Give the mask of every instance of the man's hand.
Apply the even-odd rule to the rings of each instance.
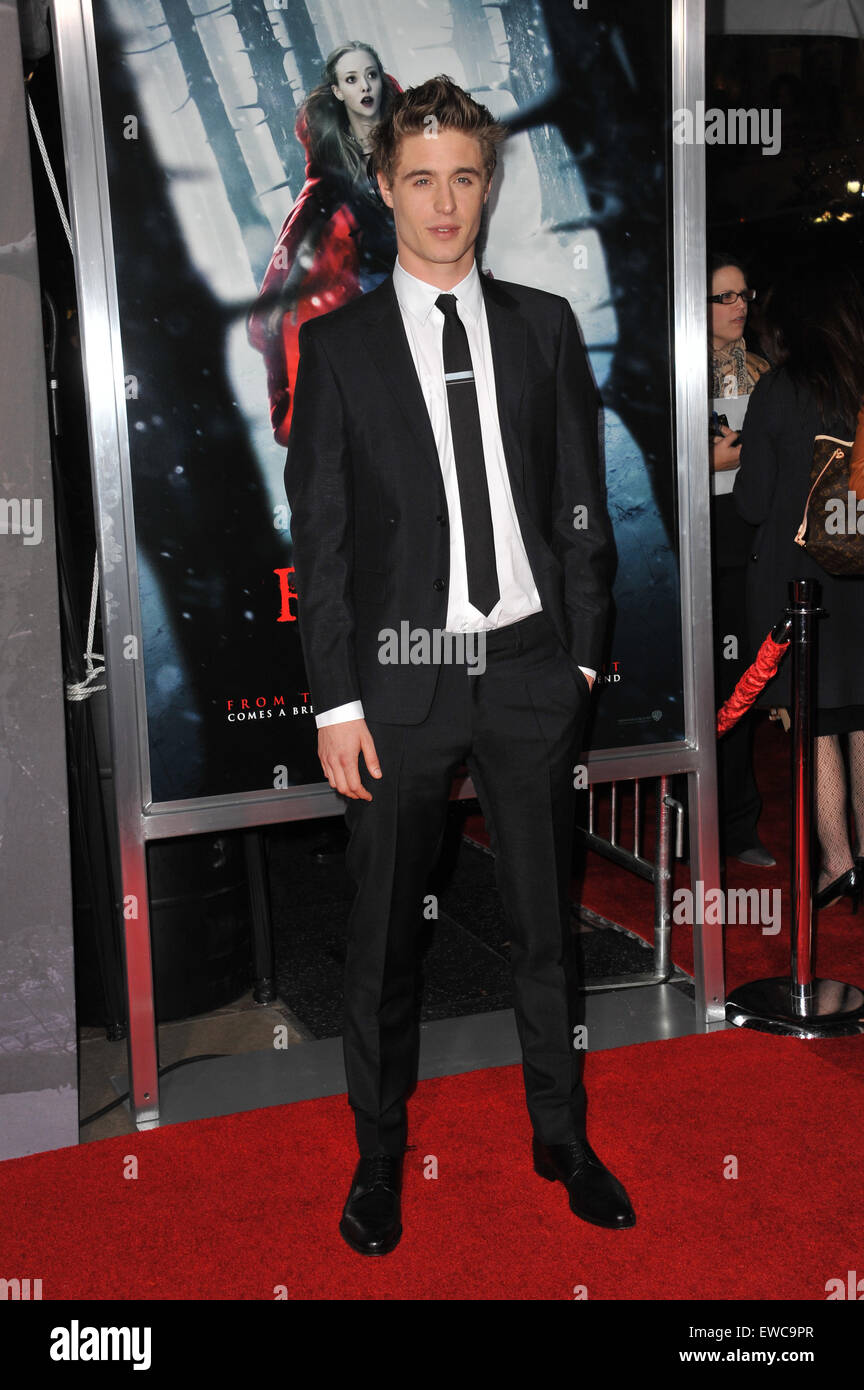
[[[713,471],[725,471],[739,467],[740,462],[741,443],[734,445],[729,442],[737,433],[730,428],[721,425],[722,436],[712,439],[712,465]]]
[[[360,778],[358,755],[362,752],[369,774],[379,779],[382,775],[373,739],[363,718],[341,722],[323,727],[318,731],[318,755],[327,780],[333,789],[353,799],[372,800],[372,796],[364,787]]]
[[[590,675],[583,671],[583,674],[589,686],[589,690],[593,689],[593,685],[596,678],[595,676]]]

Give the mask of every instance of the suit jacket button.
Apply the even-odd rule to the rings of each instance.
[[[433,582],[433,589],[440,592],[444,590],[445,586],[445,580],[441,578],[436,578]]]
[[[446,523],[445,518],[442,514],[436,515],[436,522],[443,527]]]
[[[757,561],[758,559],[758,555],[756,552],[752,552],[750,556],[751,561]]]

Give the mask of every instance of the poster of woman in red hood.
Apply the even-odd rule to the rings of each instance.
[[[298,338],[302,322],[338,307],[377,286],[392,270],[397,254],[394,220],[367,171],[369,130],[387,115],[393,94],[402,91],[395,79],[385,73],[375,48],[356,39],[340,45],[327,58],[322,82],[312,90],[299,110],[295,130],[307,153],[306,181],[283,227],[247,323],[249,340],[265,358],[271,423],[276,442],[287,445],[299,355]]]

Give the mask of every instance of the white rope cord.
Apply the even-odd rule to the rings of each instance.
[[[86,649],[84,655],[86,674],[82,681],[66,683],[66,698],[70,701],[82,701],[97,692],[107,690],[106,684],[93,686],[92,682],[105,674],[105,665],[97,667],[95,661],[104,662],[104,656],[94,653],[93,649],[98,603],[99,579],[98,550],[94,556],[94,567]],[[27,100],[30,119],[34,134],[66,237],[74,260],[74,247],[70,225],[45,145],[33,103],[28,92]]]
[[[37,116],[28,91],[27,100],[30,119],[43,162],[48,180],[53,193],[58,212],[72,253],[74,258],[74,249],[71,229],[42,135]]]
[[[90,683],[105,674],[105,666],[95,667],[95,661],[104,661],[104,656],[92,652],[97,614],[99,582],[98,551],[94,558],[94,567],[86,651],[84,656],[87,672],[83,681],[66,683],[66,698],[70,701],[84,700],[98,691],[107,690],[106,684],[95,686]]]

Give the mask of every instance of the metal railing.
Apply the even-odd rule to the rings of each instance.
[[[578,827],[588,848],[654,884],[654,968],[652,972],[605,977],[583,986],[585,993],[632,988],[642,988],[666,983],[676,976],[676,967],[671,963],[670,951],[672,883],[672,827],[675,820],[675,858],[683,855],[684,806],[669,794],[669,777],[661,776],[656,781],[656,813],[654,859],[650,860],[642,855],[643,829],[642,780],[637,778],[624,783],[591,784],[588,789],[588,825]],[[633,786],[633,845],[629,849],[620,842],[620,787]],[[608,786],[610,790],[609,838],[597,832],[596,786]],[[689,978],[680,971],[676,977]]]

